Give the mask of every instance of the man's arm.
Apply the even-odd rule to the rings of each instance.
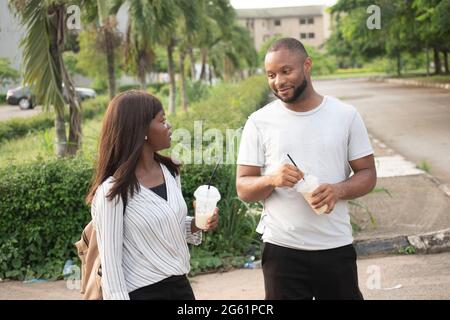
[[[360,197],[370,192],[375,187],[377,178],[373,154],[362,158],[351,161],[349,163],[354,173],[354,175],[345,181],[335,184],[323,184],[316,189],[313,193],[314,200],[312,204],[315,208],[319,208],[326,204],[329,206],[325,213],[330,213],[333,209],[337,201],[353,199]]]
[[[236,187],[239,199],[248,202],[254,202],[263,200],[270,196],[275,187],[292,187],[303,177],[303,173],[297,168],[289,164],[286,164],[281,166],[278,170],[271,175],[261,176],[261,168],[256,166],[238,165],[237,170]]]

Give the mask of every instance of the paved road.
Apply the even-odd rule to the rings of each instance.
[[[450,252],[441,254],[427,255],[393,256],[358,260],[358,271],[360,288],[365,298],[369,300],[410,299],[425,299],[429,300],[450,299]],[[204,300],[212,299],[229,300],[264,299],[264,289],[262,269],[239,269],[228,272],[203,275],[192,278],[191,282],[197,299]],[[19,282],[0,282],[0,300],[11,299],[79,299],[80,295],[77,290],[69,290],[65,281],[26,284]]]
[[[37,114],[41,112],[41,110],[42,110],[40,106],[35,107],[34,109],[25,110],[21,110],[18,106],[2,105],[0,107],[0,121],[2,121],[10,119],[16,117],[29,117]]]
[[[425,160],[431,165],[431,173],[442,182],[450,186],[450,90],[404,86],[375,82],[370,82],[360,79],[351,79],[347,80],[332,80],[314,81],[314,86],[318,92],[338,97],[355,106],[361,113],[368,129],[373,135],[404,156],[417,164]]]

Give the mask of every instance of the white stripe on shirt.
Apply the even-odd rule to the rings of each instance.
[[[141,185],[140,191],[135,193],[133,197],[129,199],[124,214],[122,201],[119,195],[110,202],[106,197],[114,183],[113,177],[108,178],[97,190],[92,203],[91,213],[94,220],[97,233],[97,238],[102,268],[102,289],[104,299],[129,299],[128,293],[137,289],[160,281],[170,276],[187,274],[190,269],[190,256],[187,242],[197,245],[201,243],[202,232],[191,234],[191,222],[193,218],[187,216],[187,207],[182,195],[179,177],[174,178],[166,167],[161,164],[167,190],[167,201],[148,189]]]

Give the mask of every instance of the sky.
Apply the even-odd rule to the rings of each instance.
[[[236,9],[251,8],[259,8],[282,7],[297,6],[308,5],[321,5],[325,4],[328,5],[332,5],[338,1],[336,0],[230,0],[231,5]]]

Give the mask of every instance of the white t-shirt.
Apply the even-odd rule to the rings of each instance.
[[[360,115],[354,107],[329,96],[325,96],[321,104],[309,112],[295,112],[287,108],[280,100],[276,100],[250,115],[242,134],[237,164],[262,167],[261,174],[266,175],[279,167],[282,163],[290,163],[286,155],[290,155],[301,170],[317,177],[320,183],[338,183],[348,179],[351,172],[349,161],[361,158],[373,153],[367,131]],[[325,250],[351,244],[353,240],[347,201],[339,201],[330,214],[317,215],[302,196],[291,188],[276,188],[264,202],[264,209],[257,231],[262,234],[263,241],[286,247],[307,250]]]

